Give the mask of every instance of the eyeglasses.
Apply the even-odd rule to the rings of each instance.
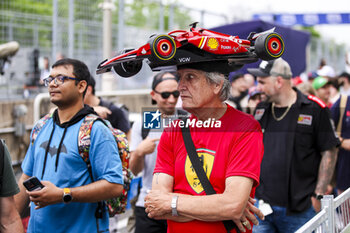
[[[163,99],[166,99],[170,97],[171,94],[172,96],[173,94],[174,98],[178,98],[180,94],[181,93],[177,90],[172,92],[159,92],[155,90],[153,91],[161,95]]]
[[[73,80],[77,80],[79,79],[67,76],[61,75],[59,75],[55,77],[50,76],[44,79],[43,78],[44,84],[45,86],[49,86],[49,85],[54,79],[54,83],[57,85],[60,85],[64,83],[64,80],[68,79]]]

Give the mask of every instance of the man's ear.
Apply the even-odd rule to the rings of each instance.
[[[154,90],[151,90],[150,94],[152,98],[152,100],[155,94]]]
[[[216,84],[218,83],[214,83],[214,87],[213,90],[215,94],[218,94],[221,90],[223,86],[224,80],[221,80],[220,83]]]
[[[281,88],[282,87],[285,80],[282,78],[284,77],[278,76],[276,78],[276,83],[278,88]]]
[[[157,103],[155,99],[155,95],[156,93],[152,90],[150,93],[152,101],[152,104],[156,104]]]

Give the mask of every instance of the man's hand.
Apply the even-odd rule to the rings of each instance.
[[[94,106],[93,108],[94,110],[101,118],[106,119],[107,119],[108,115],[110,115],[112,113],[108,108],[101,106]]]
[[[148,137],[146,137],[137,147],[134,151],[131,151],[130,159],[130,163],[129,166],[131,171],[136,175],[143,170],[144,166],[144,159],[145,155],[150,154],[155,151],[156,146],[156,142],[160,140],[159,138],[152,139]]]
[[[342,143],[341,144],[341,148],[345,149],[346,150],[350,150],[350,139],[341,139]]]
[[[138,146],[136,150],[137,154],[141,155],[145,155],[148,154],[153,153],[156,147],[156,142],[160,140],[160,138],[156,138],[152,139],[148,137],[146,137]]]
[[[316,199],[315,197],[311,197],[311,199],[312,205],[314,209],[316,212],[317,214],[321,209],[321,201]]]
[[[30,201],[34,202],[35,206],[36,205],[35,209],[39,209],[45,207],[45,206],[54,204],[62,202],[63,191],[64,190],[55,186],[55,185],[48,181],[41,181],[44,186],[46,186],[42,189],[37,191],[26,191],[30,198]]]
[[[148,215],[148,217],[158,219],[162,216],[168,215],[170,213],[171,215],[171,206],[172,196],[170,193],[166,193],[162,191],[158,190],[151,190],[145,198],[145,206],[146,210],[145,211]]]
[[[236,220],[235,223],[240,230],[241,232],[245,232],[245,226],[248,230],[252,230],[251,223],[258,226],[259,222],[255,215],[262,220],[264,220],[264,216],[262,212],[255,206],[254,205],[256,201],[254,198],[249,197],[249,199],[246,207],[240,220],[241,221]]]

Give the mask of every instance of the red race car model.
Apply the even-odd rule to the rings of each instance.
[[[233,66],[235,70],[241,68],[244,64],[255,62],[259,59],[268,60],[279,58],[284,53],[284,44],[283,40],[279,34],[274,32],[274,28],[260,33],[251,32],[247,39],[241,39],[237,36],[229,35],[201,28],[196,28],[196,23],[192,23],[189,31],[181,30],[172,31],[167,34],[150,36],[148,43],[137,49],[125,50],[120,54],[110,59],[106,59],[98,65],[96,73],[99,74],[113,70],[119,75],[123,77],[130,77],[138,73],[142,69],[142,59],[148,59],[147,63],[154,72],[165,66],[181,65],[188,63],[227,60]]]

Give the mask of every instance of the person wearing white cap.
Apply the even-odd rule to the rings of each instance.
[[[289,64],[284,59],[280,58],[275,60],[261,62],[260,67],[255,69],[247,69],[252,74],[257,76],[258,90],[264,93],[267,97],[267,101],[259,104],[256,109],[254,116],[260,122],[264,135],[264,155],[261,166],[260,186],[256,189],[256,197],[259,201],[259,207],[265,214],[265,220],[259,220],[259,225],[254,228],[252,232],[267,233],[279,232],[283,233],[294,232],[314,216],[316,212],[320,210],[320,198],[326,193],[327,187],[331,180],[336,160],[336,148],[340,143],[334,132],[330,117],[329,110],[322,101],[313,96],[306,96],[292,86],[291,80],[292,74]]]
[[[317,69],[317,74],[320,76],[328,78],[334,78],[336,75],[334,70],[331,66],[327,65],[324,65],[323,67],[318,70]]]

